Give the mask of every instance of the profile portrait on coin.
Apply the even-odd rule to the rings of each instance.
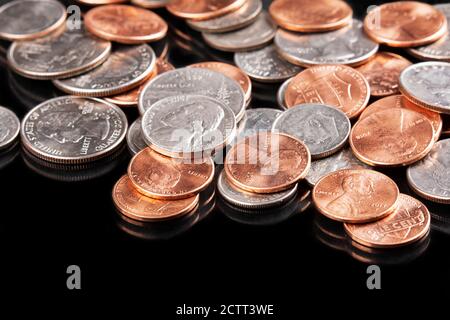
[[[145,177],[145,181],[151,186],[157,189],[162,189],[173,188],[179,183],[181,176],[181,172],[174,161],[168,163],[167,158],[166,158],[155,153],[154,158],[151,165],[146,168]]]
[[[0,144],[8,138],[10,133],[10,129],[7,127],[0,126]]]
[[[450,192],[450,169],[447,163],[450,158],[450,149],[446,149],[442,148],[439,152],[439,154],[432,151],[429,156],[424,159],[424,167],[432,168],[432,171],[430,173],[432,177],[434,182],[442,189]]]

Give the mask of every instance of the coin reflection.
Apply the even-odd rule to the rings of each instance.
[[[0,150],[0,170],[4,169],[16,159],[20,152],[20,149],[19,144],[21,143],[15,142],[14,144],[8,147],[4,150]]]

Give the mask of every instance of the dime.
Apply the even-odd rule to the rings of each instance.
[[[217,190],[225,200],[236,206],[237,206],[249,209],[256,209],[276,207],[281,205],[294,196],[297,190],[297,183],[291,188],[284,191],[274,193],[260,194],[248,192],[240,189],[229,183],[223,171],[222,171],[217,181]]]
[[[380,220],[365,224],[344,224],[345,230],[352,239],[366,246],[380,248],[388,248],[401,246],[413,243],[424,237],[430,229],[430,214],[426,206],[417,200],[405,194],[400,194],[398,200],[397,208],[394,213]]]
[[[129,149],[133,155],[136,154],[148,146],[143,137],[142,132],[141,118],[139,118],[133,122],[129,128],[127,134],[127,144]]]
[[[324,33],[302,34],[278,29],[274,42],[280,55],[285,59],[292,63],[306,67],[315,65],[332,64],[359,65],[369,60],[378,50],[378,44],[369,39],[364,33],[361,21],[354,19],[351,24],[341,29]]]
[[[277,92],[277,102],[279,107],[283,109],[287,109],[287,107],[285,103],[285,96],[286,90],[290,83],[293,78],[288,78],[290,79],[285,80],[280,86]]]
[[[234,11],[240,8],[245,2],[245,0],[223,0],[219,1],[215,0],[198,0],[194,1],[188,0],[171,0],[167,6],[167,10],[174,15],[181,18],[200,20],[206,20],[221,16]]]
[[[396,2],[382,4],[369,12],[364,21],[364,29],[369,37],[380,43],[395,47],[414,47],[429,44],[444,36],[447,31],[447,21],[444,14],[435,8],[428,4],[414,1],[398,1]]]
[[[272,193],[290,189],[297,182],[306,176],[310,166],[311,157],[307,147],[304,143],[292,137],[282,134],[267,132],[260,132],[259,134],[241,139],[231,149],[227,155],[224,166],[226,175],[230,182],[241,189],[256,193]]]
[[[403,108],[411,110],[419,113],[425,116],[432,124],[434,131],[434,140],[437,141],[438,140],[442,130],[443,122],[441,117],[439,113],[428,110],[421,107],[415,104],[407,99],[402,95],[395,95],[383,98],[376,101],[367,107],[361,114],[359,118],[360,120],[367,117],[372,114],[379,111],[388,109],[399,108]]]
[[[180,158],[196,158],[200,156],[210,155],[221,149],[233,139],[236,133],[236,121],[232,110],[221,102],[210,97],[197,95],[180,95],[165,98],[154,103],[143,115],[142,123],[143,137],[149,146],[160,153],[168,156]]]
[[[274,38],[277,28],[270,18],[266,13],[261,13],[254,22],[250,25],[241,29],[234,31],[219,34],[215,33],[202,33],[203,38],[207,44],[216,49],[223,51],[235,52],[240,51],[246,51],[259,48],[270,42]]]
[[[401,56],[387,52],[379,52],[368,62],[356,69],[366,78],[369,83],[371,95],[377,97],[381,97],[399,93],[399,78],[402,71],[406,68],[411,65],[411,62]]]
[[[304,1],[290,0],[275,0],[270,6],[269,11],[273,19],[283,28],[294,31],[307,32],[315,32],[333,30],[338,29],[350,23],[353,12],[350,6],[343,1],[337,0],[308,0]]]
[[[114,187],[112,195],[114,203],[118,210],[124,215],[132,219],[146,222],[153,221],[160,221],[182,216],[195,208],[199,201],[199,195],[184,199],[178,200],[163,200],[153,199],[139,193],[133,186],[128,176],[124,175],[119,180]]]
[[[288,108],[301,104],[308,103],[320,103],[335,107],[343,112],[351,119],[357,117],[367,105],[370,97],[370,89],[367,81],[362,74],[350,67],[338,65],[325,65],[323,66],[317,66],[306,69],[293,78],[286,89],[285,102]]]
[[[0,106],[0,150],[3,150],[8,147],[12,145],[15,141],[20,131],[20,121],[16,115],[11,110],[4,107]]]
[[[354,155],[350,148],[346,148],[329,157],[313,161],[311,164],[311,167],[305,179],[309,185],[314,186],[321,178],[330,173],[343,169],[360,168],[368,170],[369,166],[357,159]]]
[[[428,200],[440,203],[450,203],[450,139],[447,139],[436,142],[431,151],[424,159],[407,168],[407,177],[410,187],[418,194]]]
[[[193,163],[189,163],[161,155],[150,148],[145,148],[134,156],[129,165],[128,170],[128,175],[134,187],[141,193],[152,198],[169,200],[189,198],[203,190],[210,184],[214,176],[214,164],[211,158],[206,158],[205,162]]]
[[[329,174],[320,179],[316,184],[313,190],[313,200],[319,212],[331,219],[343,222],[354,223],[365,223],[378,220],[390,214],[395,210],[398,197],[399,197],[399,189],[393,180],[383,174],[376,171],[364,169],[343,169]]]
[[[326,157],[336,152],[344,146],[348,139],[351,128],[351,123],[347,116],[341,111],[335,108],[326,105],[318,104],[302,104],[285,111],[275,122],[272,129],[274,131],[288,134],[297,138],[305,143],[311,155],[312,159],[317,159]]]
[[[408,109],[400,108],[394,108],[376,112],[362,119],[355,124],[350,135],[350,144],[353,151],[360,160],[372,166],[381,166],[388,167],[409,165],[425,157],[431,149],[434,143],[434,130],[430,121],[423,115],[419,113]]]
[[[404,70],[400,76],[400,91],[407,98],[422,107],[435,111],[450,114],[450,96],[448,93],[447,85],[450,80],[450,63],[442,62],[423,62],[421,63],[414,64]]]
[[[83,27],[80,29],[67,29],[63,32],[54,33],[46,37],[30,41],[13,42],[8,51],[8,63],[14,71],[25,77],[36,79],[52,79],[65,78],[89,71],[104,62],[109,56],[111,49],[111,42],[92,37]]]
[[[117,47],[106,61],[101,66],[82,75],[66,79],[53,81],[54,85],[61,90],[68,93],[84,96],[91,96],[100,97],[118,94],[129,90],[138,86],[146,80],[151,74],[154,68],[156,62],[156,58],[153,49],[146,44],[137,46],[121,46]]]
[[[99,99],[70,96],[62,96],[47,101],[35,107],[24,117],[21,127],[21,138],[23,146],[32,154],[47,161],[59,163],[75,164],[89,162],[111,154],[120,146],[125,137],[127,129],[127,120],[124,112],[114,105]]]
[[[0,7],[0,37],[9,41],[20,40],[29,40],[42,37],[61,27],[65,21],[66,17],[66,12],[65,8],[60,2],[52,0],[24,0],[20,1],[16,0],[5,4]]]
[[[160,8],[164,7],[172,1],[170,0],[131,0],[131,3],[138,6],[149,9],[153,9]]]
[[[279,56],[274,45],[270,45],[263,48],[252,51],[242,52],[235,53],[234,58],[235,64],[254,80],[264,82],[280,82],[292,77],[299,73],[303,69],[286,61]]]
[[[200,32],[219,33],[227,32],[236,30],[247,26],[255,21],[262,10],[263,6],[261,0],[246,0],[242,7],[234,11],[222,16],[217,17],[212,19],[204,20],[187,20],[187,24],[192,28]]]
[[[167,34],[168,28],[167,23],[160,17],[156,14],[148,10],[127,5],[107,5],[97,7],[90,10],[85,14],[84,19],[86,29],[93,34],[103,39],[109,40],[125,44],[139,44],[154,41],[161,39]]]
[[[274,121],[283,113],[279,110],[268,108],[257,108],[255,109],[250,109],[246,110],[243,119],[239,122],[238,129],[238,133],[237,138],[240,139],[245,137],[254,135],[262,131],[271,131]]]
[[[242,88],[245,94],[245,100],[247,101],[251,99],[252,87],[251,81],[247,75],[243,71],[236,67],[232,65],[226,63],[210,61],[211,62],[202,62],[190,65],[189,67],[199,68],[203,68],[215,71],[221,73],[230,78],[236,81]]]
[[[150,81],[142,91],[140,95],[138,104],[139,110],[142,116],[148,108],[159,100],[167,97],[191,94],[200,95],[204,95],[216,99],[232,109],[238,122],[244,114],[246,104],[244,92],[238,83],[220,73],[211,70],[198,68],[180,68],[160,75]]]

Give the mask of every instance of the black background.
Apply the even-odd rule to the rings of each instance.
[[[450,285],[450,219],[441,223],[441,228],[432,230],[428,247],[422,255],[410,262],[392,266],[382,265],[382,291],[369,291],[366,286],[366,269],[370,261],[362,263],[346,252],[333,249],[318,241],[314,220],[314,211],[310,210],[273,226],[249,226],[232,221],[216,209],[204,219],[179,236],[166,240],[145,240],[129,235],[119,227],[119,219],[111,199],[111,190],[118,178],[125,173],[129,157],[121,157],[114,170],[103,176],[83,182],[59,182],[42,176],[29,168],[20,154],[10,164],[0,170],[0,238],[1,254],[0,271],[1,291],[9,298],[13,292],[21,294],[33,292],[33,299],[46,298],[65,298],[70,302],[89,297],[92,301],[111,295],[124,303],[111,303],[108,307],[114,309],[120,306],[134,310],[143,310],[150,319],[175,319],[175,307],[184,303],[197,305],[242,304],[275,304],[278,319],[295,319],[288,314],[302,314],[304,309],[314,307],[308,301],[323,302],[323,307],[315,310],[320,314],[327,311],[327,305],[340,300],[343,307],[371,304],[373,297],[394,301],[406,299],[410,305],[426,296],[449,297]],[[12,109],[21,117],[37,103],[58,94],[48,82],[30,81],[11,74],[5,63],[3,49],[0,64],[0,104]],[[232,61],[232,56],[208,49],[200,39],[199,35],[171,17],[163,10],[158,10],[181,34],[189,34],[194,40],[183,40],[172,31],[168,40],[170,47],[168,58],[175,66],[180,67],[194,62],[218,58]],[[277,86],[255,85],[252,107],[276,107],[275,94]],[[66,268],[71,264],[80,265],[82,272],[82,291],[69,291],[66,287]],[[362,18],[368,5],[383,3],[385,1],[350,1],[356,16]],[[403,192],[408,192],[403,179],[405,171],[387,172],[396,178]],[[450,207],[430,205],[430,210],[444,217]],[[125,109],[130,122],[137,117],[137,110]],[[157,52],[162,47],[161,43],[154,46]],[[9,44],[4,42],[0,48],[7,48]]]

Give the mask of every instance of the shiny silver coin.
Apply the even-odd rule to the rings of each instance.
[[[156,57],[154,51],[150,46],[145,44],[137,46],[118,46],[104,63],[100,66],[82,75],[66,79],[52,81],[55,86],[66,93],[84,96],[103,97],[123,93],[143,83],[153,71],[156,63]]]
[[[282,111],[274,109],[268,108],[257,108],[255,109],[250,109],[246,110],[244,116],[238,125],[237,134],[237,138],[238,140],[247,136],[251,136],[256,134],[262,131],[271,131],[273,125],[275,121],[282,113]]]
[[[306,34],[292,32],[281,29],[278,30],[274,41],[280,55],[290,62],[296,64],[303,66],[309,66],[327,64],[343,64],[352,66],[361,64],[367,61],[378,51],[379,45],[368,38],[364,32],[362,22],[354,19],[351,24],[341,29],[329,32]]]
[[[216,33],[220,33],[232,31],[245,27],[254,22],[262,11],[263,6],[261,0],[247,0],[245,4],[239,9],[228,14],[211,19],[207,20],[187,20],[187,24],[192,28],[198,31],[203,32]]]
[[[194,95],[180,95],[166,98],[158,101],[151,106],[144,114],[142,120],[142,131],[144,139],[151,148],[160,153],[171,157],[192,159],[199,157],[210,156],[216,151],[221,149],[233,139],[236,133],[236,122],[235,117],[231,109],[218,100],[206,96]]]
[[[450,63],[444,62],[421,62],[423,63],[414,64],[406,68],[400,75],[400,91],[406,98],[423,107],[439,112],[450,114],[450,94],[448,88],[448,83],[450,83]]]
[[[419,59],[424,60],[450,61],[450,38],[448,34],[445,35],[437,41],[431,44],[419,47],[413,48],[407,48],[407,52]],[[442,12],[446,17],[449,22],[450,20],[450,4],[442,4],[434,5],[434,7]],[[447,25],[449,32],[450,30],[450,24]]]
[[[171,0],[131,0],[132,5],[133,4],[144,8],[153,9],[165,7],[166,5],[170,3]]]
[[[225,200],[234,205],[240,207],[250,209],[259,209],[279,206],[286,202],[294,196],[297,190],[297,183],[290,189],[280,192],[268,194],[257,194],[244,191],[235,187],[228,182],[223,171],[222,171],[217,180],[217,190]]]
[[[273,131],[289,134],[303,141],[307,146],[313,159],[317,159],[326,157],[336,152],[344,146],[348,139],[351,128],[350,119],[341,111],[329,106],[320,104],[301,104],[285,111],[275,122],[273,126]]]
[[[25,77],[36,79],[56,79],[65,78],[86,72],[94,68],[104,62],[109,56],[111,49],[111,43],[93,36],[86,32],[84,28],[71,30],[67,29],[61,33],[60,32],[54,33],[46,37],[30,41],[14,42],[9,49],[7,58],[9,64],[14,71]]]
[[[130,126],[127,133],[127,144],[130,151],[133,155],[138,153],[140,151],[148,146],[143,137],[142,132],[141,118],[139,118],[133,122]]]
[[[20,131],[20,121],[14,112],[9,109],[0,106],[0,150],[3,150],[8,147],[12,145],[15,141]]]
[[[427,157],[411,166],[407,170],[407,179],[410,186],[416,193],[428,200],[440,203],[450,203],[450,139],[447,139],[436,142],[431,151],[427,156]]]
[[[234,58],[235,64],[250,77],[256,81],[267,82],[281,82],[298,74],[298,73],[304,69],[288,62],[278,55],[275,45],[270,45],[263,48],[252,51],[242,52],[235,53]]]
[[[285,101],[285,96],[286,90],[290,83],[292,79],[293,78],[289,78],[281,84],[277,92],[277,102],[279,107],[285,110],[287,107]]]
[[[253,23],[246,27],[238,30],[220,34],[214,33],[202,33],[203,38],[207,44],[214,48],[219,50],[232,52],[245,51],[259,48],[270,42],[274,38],[277,28],[267,13],[264,12],[259,15]]]
[[[24,147],[35,156],[50,162],[72,164],[86,163],[109,155],[115,151],[124,140],[127,129],[127,120],[123,111],[116,106],[99,99],[70,96],[62,96],[47,101],[32,109],[23,119],[21,127],[21,140]]]
[[[59,1],[51,0],[17,0],[5,4],[0,7],[0,37],[9,41],[20,40],[29,40],[44,36],[59,28],[64,22],[66,18],[66,9]]]
[[[305,179],[309,185],[313,186],[324,176],[328,174],[342,169],[357,168],[369,168],[369,166],[365,164],[355,157],[352,152],[350,148],[346,148],[329,157],[317,160],[312,162],[310,169]]]
[[[245,110],[246,101],[244,92],[242,88],[237,82],[222,74],[208,69],[196,68],[182,68],[164,73],[156,77],[149,82],[141,92],[138,104],[139,110],[142,116],[148,108],[159,100],[167,97],[192,94],[193,95],[204,95],[216,99],[230,108],[234,113],[238,122],[242,117]]]

